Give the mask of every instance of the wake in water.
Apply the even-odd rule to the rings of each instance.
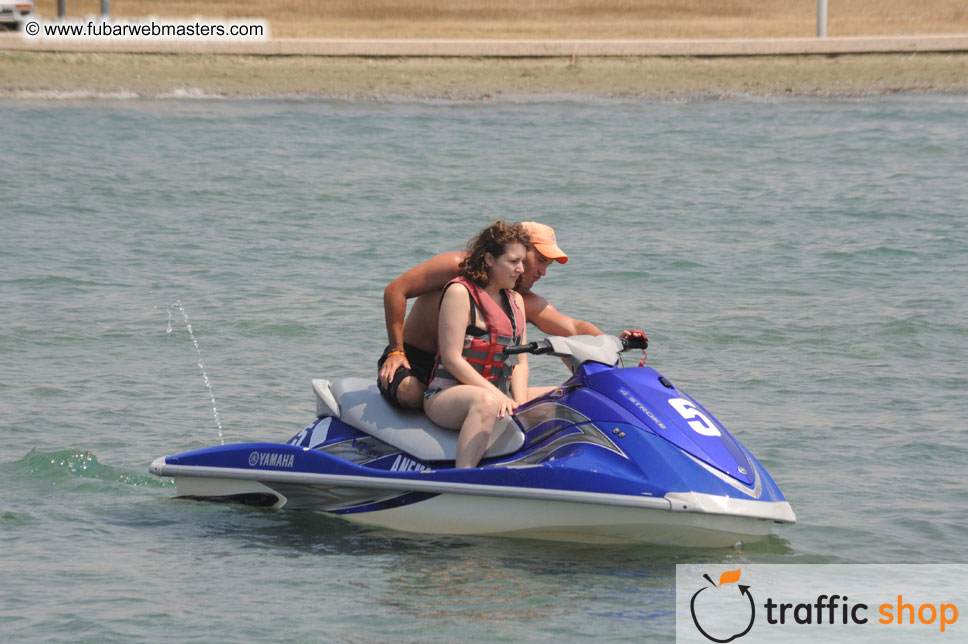
[[[202,359],[200,348],[194,333],[188,316],[182,303],[177,299],[167,306],[168,316],[167,334],[171,335],[173,331],[172,320],[172,313],[173,309],[177,309],[181,314],[198,358],[197,365],[201,371],[206,389],[207,388],[212,406],[213,414],[218,431],[218,437],[221,445],[224,445],[223,430],[212,386],[206,372]]]
[[[27,455],[18,461],[3,464],[0,468],[0,472],[9,472],[22,480],[55,481],[71,477],[101,480],[139,486],[158,487],[169,487],[170,483],[152,476],[137,474],[100,463],[93,452],[85,450],[64,450],[49,452],[32,449]]]

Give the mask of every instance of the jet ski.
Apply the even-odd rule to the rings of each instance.
[[[388,404],[370,379],[313,380],[317,418],[285,443],[247,443],[216,446],[159,458],[150,465],[150,473],[175,479],[177,497],[278,508],[317,510],[362,524],[409,532],[460,535],[505,535],[576,542],[627,542],[720,548],[769,536],[774,523],[795,523],[795,513],[763,465],[701,405],[655,369],[646,366],[620,367],[622,350],[646,347],[645,337],[626,339],[606,335],[552,337],[506,350],[511,353],[559,356],[573,372],[561,386],[519,407],[513,415],[498,421],[483,460],[477,468],[454,469],[458,433],[435,426],[421,411],[403,411]]]

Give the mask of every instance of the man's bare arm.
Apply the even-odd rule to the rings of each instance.
[[[438,255],[411,269],[396,279],[387,286],[384,293],[385,318],[390,351],[403,351],[404,326],[408,299],[439,290],[449,281],[457,276],[459,263],[467,253],[455,251]],[[389,381],[401,365],[410,370],[410,364],[404,355],[398,353],[388,357],[381,368],[378,376],[385,386],[389,386]]]
[[[457,276],[459,263],[466,254],[459,250],[438,255],[411,269],[391,282],[385,289],[384,296],[385,317],[388,337],[391,350],[403,350],[403,331],[406,312],[407,300],[428,293],[440,290],[449,281]]]
[[[527,321],[532,323],[547,335],[569,336],[576,335],[601,335],[603,332],[590,322],[569,317],[561,313],[545,299],[532,292],[523,295]]]

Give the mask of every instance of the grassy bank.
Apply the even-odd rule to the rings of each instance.
[[[410,96],[477,99],[497,96],[569,93],[608,96],[672,97],[750,95],[859,95],[892,92],[968,92],[968,54],[801,56],[741,58],[628,58],[528,59],[396,59],[134,54],[0,53],[0,96],[129,95],[151,97],[184,95],[370,97]],[[252,17],[269,20],[274,37],[515,38],[714,38],[813,36],[816,23],[816,0],[489,0],[110,0],[115,17]],[[833,36],[968,33],[968,3],[963,0],[831,0],[828,33]],[[100,0],[67,0],[68,16],[79,17],[99,12]],[[39,16],[56,17],[57,0],[36,0]]]
[[[802,37],[816,34],[816,0],[528,0],[236,0],[111,0],[112,15],[119,17],[167,16],[254,17],[269,20],[274,37],[591,38],[691,38]],[[832,0],[828,7],[828,34],[832,36],[968,33],[968,4],[963,0]],[[100,0],[67,0],[68,16],[79,17],[100,13]],[[57,16],[57,0],[36,0],[37,14],[46,17]]]
[[[442,58],[400,59],[127,54],[19,53],[0,53],[0,69],[4,70],[0,96],[33,97],[111,95],[152,97],[206,95],[263,97],[268,96],[298,96],[376,98],[407,96],[435,98],[476,99],[562,93],[620,97],[677,98],[747,95],[849,96],[901,92],[968,92],[968,54],[868,55],[831,57],[803,56],[732,58],[580,58],[573,62],[567,59],[464,59]]]

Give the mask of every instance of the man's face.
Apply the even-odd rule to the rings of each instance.
[[[518,281],[516,286],[517,290],[528,291],[532,288],[533,284],[544,276],[549,265],[555,261],[545,257],[530,245],[524,260],[524,271]]]

